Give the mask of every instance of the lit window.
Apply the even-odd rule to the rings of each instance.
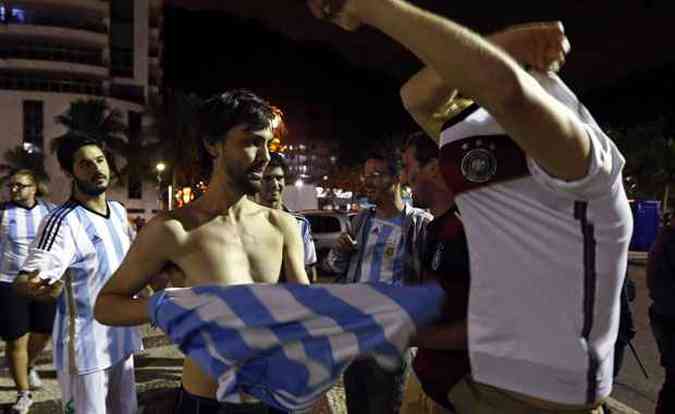
[[[12,14],[13,20],[17,21],[22,23],[25,22],[25,11],[21,9],[15,8],[12,9]]]

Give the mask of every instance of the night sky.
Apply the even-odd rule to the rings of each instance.
[[[398,91],[400,87],[399,81],[381,72],[355,66],[334,50],[324,44],[307,42],[298,43],[280,34],[265,29],[258,23],[221,13],[169,9],[165,18],[165,86],[179,90],[196,93],[203,97],[232,88],[247,88],[259,94],[284,111],[289,133],[285,143],[311,143],[318,140],[332,142],[339,140],[342,152],[352,155],[356,152],[365,156],[363,149],[395,134],[402,134],[415,130],[415,124],[402,107]]]
[[[188,10],[178,7],[168,7],[165,17],[165,85],[170,88],[206,96],[232,88],[248,88],[261,95],[283,110],[289,131],[286,143],[339,142],[344,162],[359,162],[369,149],[395,136],[399,137],[416,129],[415,125],[402,107],[398,93],[401,84],[420,64],[394,49],[377,48],[383,43],[372,42],[373,50],[368,49],[368,33],[363,37],[364,43],[353,42],[349,56],[326,41],[343,35],[337,31],[328,35],[316,32],[316,27],[289,27],[281,32],[269,29],[258,21],[219,11]],[[624,36],[633,40],[646,57],[634,53],[613,54],[611,63],[601,56],[605,47],[608,53],[624,47],[621,38],[610,44],[602,39],[617,38],[611,33],[593,34],[593,30],[582,25],[584,20],[572,20],[572,16],[567,19],[573,29],[570,34],[573,44],[579,45],[562,74],[575,88],[601,124],[627,125],[648,120],[661,115],[675,120],[675,45],[662,53],[663,57],[655,60],[651,51],[649,65],[640,65],[639,59],[646,59],[648,49],[657,47],[647,34],[643,41],[628,32]],[[599,84],[587,81],[591,73],[598,79],[599,68],[612,77],[612,81]],[[384,65],[362,64],[356,56],[370,56],[374,62],[383,57]],[[658,19],[659,11],[635,5],[640,11],[648,10]],[[504,23],[496,24],[487,17],[485,26],[503,27]],[[362,39],[345,37],[336,43]],[[307,41],[316,33],[320,41]],[[293,36],[294,32],[306,32],[311,34]],[[553,14],[536,17],[550,18]]]

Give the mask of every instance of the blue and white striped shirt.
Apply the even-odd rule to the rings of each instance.
[[[40,221],[56,206],[43,200],[38,199],[36,204],[30,209],[13,202],[7,202],[0,205],[0,282],[12,283],[18,274],[21,267],[28,254],[29,247],[36,235]]]
[[[53,281],[65,278],[65,288],[57,303],[57,313],[54,328],[54,359],[57,370],[80,375],[105,369],[142,349],[141,339],[136,328],[124,327],[111,327],[100,324],[94,319],[93,308],[99,292],[121,263],[131,243],[131,234],[124,207],[118,202],[108,202],[108,215],[101,215],[72,200],[51,212],[41,223],[39,232],[30,248],[29,255],[23,267],[24,272],[40,269],[40,278]]]
[[[395,285],[402,285],[405,276],[404,267],[405,252],[402,234],[403,217],[399,216],[391,220],[384,220],[373,217],[366,225],[365,243],[361,247],[361,260],[357,282],[383,282]]]
[[[304,260],[305,266],[309,266],[313,265],[317,263],[317,257],[315,245],[312,235],[310,222],[308,221],[306,217],[299,213],[290,212],[296,219],[300,228],[300,232],[302,239],[303,243],[304,255]]]
[[[284,411],[305,412],[330,388],[354,359],[364,355],[372,355],[381,366],[394,370],[400,366],[402,355],[416,329],[438,321],[445,301],[443,289],[437,284],[418,286],[395,287],[381,283],[342,285],[259,284],[224,286],[203,286],[179,289],[168,289],[154,295],[148,306],[153,322],[165,331],[184,353],[196,361],[208,375],[218,380],[217,398],[221,401],[240,402],[241,393],[248,394]]]

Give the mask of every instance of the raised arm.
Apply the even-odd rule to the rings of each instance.
[[[284,273],[288,282],[305,284],[309,284],[309,280],[305,269],[304,258],[304,247],[301,235],[298,227],[297,220],[289,214],[280,211],[275,213],[277,217],[277,222],[284,239],[283,256],[283,267]]]
[[[148,323],[151,319],[146,310],[148,298],[133,297],[151,281],[153,277],[161,272],[164,267],[172,264],[169,260],[177,243],[175,227],[177,223],[164,216],[158,216],[149,222],[138,235],[126,255],[122,263],[100,292],[94,308],[94,316],[101,323],[108,325],[122,326],[137,325]]]
[[[499,123],[524,151],[552,175],[565,180],[576,180],[586,175],[590,159],[590,140],[584,126],[575,114],[551,96],[505,52],[469,29],[400,0],[309,0],[310,7],[315,15],[322,17],[332,17],[335,22],[348,29],[352,29],[362,22],[380,30],[407,48],[420,58],[424,64],[433,68],[447,84],[473,98],[490,112]]]
[[[521,64],[526,65],[540,71],[557,71],[564,62],[566,54],[570,48],[568,40],[565,36],[563,27],[560,22],[541,22],[522,25],[512,26],[504,30],[488,35],[487,40],[502,48]],[[452,87],[431,67],[425,67],[406,82],[401,89],[401,97],[404,106],[421,128],[431,137],[435,140],[439,139],[442,125],[450,116],[468,105],[471,101],[456,99],[457,91]]]

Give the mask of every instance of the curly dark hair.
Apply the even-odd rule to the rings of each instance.
[[[104,151],[104,145],[98,140],[84,134],[70,132],[59,138],[57,149],[57,159],[61,168],[66,171],[72,174],[73,172],[73,162],[75,153],[82,147],[92,145],[99,147],[103,153]]]

